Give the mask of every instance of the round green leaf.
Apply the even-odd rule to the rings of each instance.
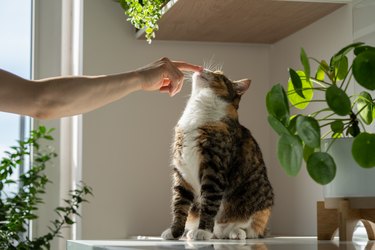
[[[306,53],[304,49],[302,48],[301,47],[300,58],[301,62],[304,68],[304,71],[307,78],[309,81],[310,75],[310,66],[308,58]]]
[[[279,84],[277,84],[272,87],[272,88],[268,93],[266,97],[266,103],[267,109],[269,114],[277,119],[283,124],[287,126],[289,122],[289,108],[287,99],[285,91],[283,87]]]
[[[278,120],[272,116],[268,116],[268,121],[270,125],[273,129],[278,135],[286,134],[290,134],[289,130]]]
[[[299,116],[297,119],[296,124],[297,132],[299,136],[303,141],[305,144],[312,148],[315,148],[320,147],[320,128],[319,124],[315,118],[311,117],[303,116]]]
[[[372,123],[373,119],[374,103],[373,103],[371,95],[368,92],[365,91],[361,92],[357,100],[357,110],[361,112],[359,114],[361,119],[368,125]]]
[[[316,152],[312,154],[311,154],[307,162],[307,169],[309,174],[313,180],[322,185],[324,185],[330,183],[334,178],[336,174],[336,167],[335,163],[333,159],[328,153],[322,152]]]
[[[289,79],[288,84],[288,98],[291,104],[295,107],[299,109],[304,109],[306,108],[313,97],[313,91],[312,87],[313,87],[311,82],[306,80],[306,76],[304,72],[302,71],[298,71],[296,72],[302,84],[301,88],[304,98],[300,95],[298,94],[292,81],[292,79]]]
[[[363,132],[356,137],[353,142],[352,149],[352,153],[353,157],[355,160],[361,167],[366,168],[370,168],[375,166],[375,155],[374,151],[375,147],[375,134],[371,134],[369,133]]]
[[[341,116],[343,116],[348,115],[351,111],[351,102],[348,96],[343,90],[339,88],[335,85],[331,85],[326,91],[326,100],[329,107],[330,108],[337,114]]]
[[[333,121],[330,125],[332,132],[334,132],[336,134],[341,134],[343,132],[344,128],[344,123],[340,120],[335,120],[337,121]]]
[[[367,89],[371,90],[375,90],[375,52],[373,51],[366,51],[362,53],[361,53],[354,59],[353,64],[353,74],[356,81],[362,86]]]
[[[285,134],[283,134],[280,138],[278,144],[278,158],[281,165],[288,175],[292,176],[296,176],[298,173],[300,171],[303,157],[303,151],[302,144],[300,140],[297,136]]]

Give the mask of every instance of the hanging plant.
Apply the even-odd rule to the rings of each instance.
[[[162,15],[162,8],[166,2],[170,0],[119,0],[122,7],[125,11],[125,13],[128,17],[127,20],[131,22],[131,23],[136,29],[145,31],[145,36],[148,42],[151,43],[152,39],[155,38],[155,33],[159,28],[157,24]]]

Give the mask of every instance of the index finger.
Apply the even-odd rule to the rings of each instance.
[[[199,72],[203,70],[203,67],[201,66],[196,65],[187,63],[185,62],[175,61],[171,62],[180,70],[186,71]]]

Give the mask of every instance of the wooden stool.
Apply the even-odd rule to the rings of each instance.
[[[375,199],[369,200],[365,198],[351,199],[340,199],[321,201],[317,201],[317,222],[318,240],[332,240],[337,229],[339,230],[339,241],[351,241],[355,227],[360,220],[361,220],[366,229],[369,240],[375,240],[375,207],[374,205]]]

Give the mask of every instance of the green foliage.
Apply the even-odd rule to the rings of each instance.
[[[303,151],[301,139],[294,135],[284,134],[280,138],[278,144],[278,158],[282,167],[283,167],[287,174],[291,176],[296,176],[299,172],[301,168],[301,165],[303,157]]]
[[[146,35],[145,35],[148,42],[151,43],[152,39],[155,37],[155,33],[158,29],[157,21],[161,18],[162,13],[161,11],[163,6],[168,0],[119,0],[122,7],[125,11],[125,13],[128,17],[128,19],[135,28],[140,30],[142,29],[145,31]]]
[[[369,92],[364,91],[357,95],[349,95],[347,90],[350,84],[358,84],[368,90],[375,90],[375,48],[361,43],[353,43],[340,50],[330,58],[329,64],[324,60],[319,60],[307,56],[305,50],[301,49],[300,58],[303,69],[299,70],[289,69],[288,91],[286,92],[281,84],[274,85],[267,95],[266,100],[267,109],[269,113],[268,122],[280,137],[278,147],[278,156],[280,164],[288,175],[297,175],[301,167],[302,159],[306,162],[308,172],[313,180],[322,185],[329,183],[335,178],[336,168],[335,162],[329,153],[320,151],[320,139],[326,137],[339,138],[345,136],[351,136],[355,137],[352,148],[353,157],[361,167],[368,168],[375,167],[375,157],[373,153],[375,146],[375,134],[366,133],[366,126],[373,123],[375,116],[375,101]],[[319,103],[317,108],[310,107],[311,112],[307,114],[301,111],[314,102]],[[323,93],[324,99],[314,99],[314,91],[319,91]],[[314,77],[312,75],[310,62],[317,64],[317,70]],[[290,116],[290,106],[297,108],[294,116]],[[353,61],[349,64],[348,54],[353,52]],[[321,128],[325,128],[329,131],[321,137]]]
[[[298,76],[294,75],[294,82],[292,76],[288,82],[288,90],[287,95],[289,100],[293,106],[299,109],[305,109],[309,103],[310,99],[311,101],[313,97],[313,91],[312,86],[313,88],[311,81],[307,81],[307,78],[304,71],[296,71],[297,75]],[[296,88],[300,88],[299,92]],[[292,72],[296,72],[294,71],[290,71],[290,73]]]
[[[43,125],[36,130],[32,131],[30,138],[25,141],[19,141],[18,146],[12,147],[10,152],[5,152],[6,156],[1,160],[0,171],[0,249],[26,249],[50,249],[50,242],[54,237],[58,236],[61,229],[65,224],[69,225],[74,223],[71,218],[72,215],[79,215],[77,211],[81,203],[87,201],[83,198],[88,194],[92,194],[91,188],[83,184],[77,189],[70,192],[70,199],[65,200],[67,206],[56,208],[57,219],[53,220],[50,228],[50,232],[43,236],[34,239],[33,240],[23,234],[27,231],[28,222],[39,218],[36,214],[39,204],[44,203],[40,195],[45,194],[46,184],[50,182],[44,171],[49,161],[57,156],[53,151],[42,146],[40,142],[44,140],[53,140],[51,133],[53,129],[47,130]],[[23,162],[25,157],[32,157],[32,165],[28,171],[20,175],[19,180],[13,181],[11,176]],[[4,188],[15,183],[19,184],[20,188],[16,193],[5,193]]]

